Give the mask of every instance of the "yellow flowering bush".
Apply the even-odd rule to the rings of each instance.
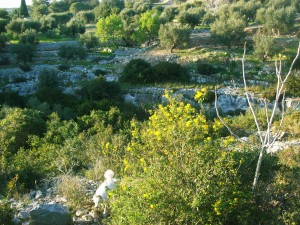
[[[111,202],[112,216],[108,224],[224,224],[233,218],[238,219],[248,209],[242,209],[248,202],[248,196],[241,191],[238,170],[241,161],[234,159],[234,154],[228,147],[234,140],[230,137],[224,139],[212,138],[209,134],[210,130],[218,134],[218,128],[222,126],[216,122],[209,122],[204,115],[189,104],[184,103],[172,97],[172,93],[166,93],[167,105],[159,105],[156,110],[152,111],[148,121],[141,123],[132,120],[131,127],[131,140],[126,149],[123,162],[123,178],[121,182],[122,187],[115,192]]]

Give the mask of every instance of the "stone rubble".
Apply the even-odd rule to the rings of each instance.
[[[45,187],[37,190],[33,190],[29,193],[25,195],[20,199],[10,199],[11,208],[16,210],[13,222],[16,225],[48,225],[48,221],[48,220],[55,220],[55,218],[60,218],[60,221],[66,221],[63,223],[57,221],[53,224],[67,225],[71,222],[75,225],[84,225],[88,224],[93,225],[99,225],[102,217],[102,213],[98,209],[96,210],[91,206],[87,206],[90,208],[82,208],[74,209],[72,212],[68,211],[68,200],[63,196],[58,195],[55,190],[51,187]],[[92,197],[99,183],[83,178],[81,180],[87,188],[87,194],[91,200],[91,205],[92,205]],[[49,217],[45,216],[45,212],[50,213]],[[46,219],[47,221],[41,222]],[[69,215],[70,216],[70,222],[69,220]]]

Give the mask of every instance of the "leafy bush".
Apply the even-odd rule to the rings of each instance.
[[[71,20],[67,22],[66,26],[66,30],[63,32],[62,33],[67,35],[71,35],[72,37],[76,37],[74,36],[78,34],[83,34],[85,31],[85,26],[84,22],[75,18],[71,19]]]
[[[62,98],[62,92],[61,81],[58,76],[57,72],[55,70],[45,69],[40,72],[38,79],[37,88],[37,92],[36,94],[38,98],[42,101],[44,101],[50,103],[55,103],[59,102]]]
[[[221,11],[216,20],[210,25],[212,36],[218,42],[227,45],[229,48],[233,45],[241,43],[244,39],[246,35],[245,31],[244,31],[246,24],[243,17],[240,13],[235,12],[230,14],[230,12],[225,11]]]
[[[76,60],[80,59],[81,60],[85,58],[86,56],[86,50],[82,45],[76,44],[78,45],[62,45],[59,49],[58,53],[59,57],[63,58],[64,59],[68,62],[70,60]]]
[[[28,65],[27,64],[27,63],[32,62],[34,56],[36,51],[36,47],[32,44],[28,43],[20,43],[15,45],[14,45],[12,49],[13,53],[15,53],[17,56],[17,60],[22,64]]]
[[[63,71],[68,71],[70,69],[70,65],[68,64],[61,64],[57,66],[58,70]]]
[[[89,32],[87,33],[83,33],[85,34],[80,35],[80,41],[85,45],[88,50],[92,50],[90,49],[94,48],[99,45],[99,41],[98,39],[93,33]]]
[[[5,29],[6,26],[9,22],[9,20],[0,18],[0,33],[2,33],[6,32],[6,27]]]
[[[9,65],[10,63],[9,57],[7,56],[0,56],[0,65],[3,65],[1,66],[5,65]]]
[[[160,45],[168,49],[172,52],[173,49],[179,45],[185,45],[187,44],[190,37],[190,31],[189,27],[185,26],[179,26],[173,23],[167,23],[165,24],[160,26],[159,33],[159,35]]]
[[[25,44],[29,43],[27,44],[38,44],[37,35],[36,31],[34,30],[27,30],[21,34],[20,37],[19,43]]]
[[[14,210],[10,207],[10,203],[8,202],[0,201],[0,224],[3,225],[13,225],[12,219],[14,218]]]
[[[289,96],[295,97],[300,96],[300,70],[296,71],[294,71],[291,75],[287,81],[286,86],[286,94]]]
[[[153,72],[150,64],[144,60],[142,59],[133,59],[126,65],[121,75],[120,80],[120,81],[134,83],[145,83],[150,82],[153,76]]]
[[[28,139],[30,135],[36,135],[40,134],[44,131],[45,125],[40,113],[37,111],[29,109],[12,108],[8,107],[3,107],[0,112],[0,147],[3,151],[3,155],[8,157],[13,155],[18,152],[19,148],[28,146]]]
[[[1,51],[7,44],[9,40],[7,36],[4,34],[0,34],[0,53]]]
[[[62,12],[60,13],[52,13],[48,15],[50,17],[54,19],[55,23],[54,22],[56,28],[60,24],[66,24],[73,16],[73,14],[69,12]]]
[[[24,107],[25,104],[24,97],[23,97],[17,94],[19,93],[13,92],[1,92],[0,95],[0,104],[2,105],[15,106],[20,107]]]
[[[85,25],[86,23],[90,23],[94,21],[95,19],[95,15],[93,11],[81,11],[76,14],[76,18],[80,20],[80,21],[84,21]]]
[[[189,75],[185,68],[183,68],[180,64],[168,62],[164,61],[165,62],[160,62],[154,66],[153,67],[153,76],[152,80],[149,80],[149,82],[185,82],[189,80]]]
[[[103,78],[99,77],[90,81],[86,81],[78,92],[83,99],[88,100],[101,100],[105,99],[116,100],[120,98],[121,90],[120,86],[115,82],[108,82]]]
[[[219,72],[219,69],[217,68],[213,65],[212,64],[201,61],[197,61],[196,65],[196,69],[197,73],[201,74],[202,75],[211,75],[215,74]]]
[[[126,148],[123,164],[123,178],[119,187],[111,199],[112,211],[110,224],[157,224],[158,220],[162,224],[248,224],[243,221],[249,222],[252,207],[251,190],[248,185],[241,185],[241,180],[238,170],[241,162],[234,160],[234,152],[227,146],[232,142],[232,138],[227,138],[223,141],[217,138],[219,124],[209,124],[205,117],[194,109],[191,105],[182,103],[166,94],[169,104],[165,106],[159,105],[147,122],[141,125],[132,120],[131,127],[131,141]],[[209,134],[210,129],[214,130],[213,134]]]
[[[274,41],[274,37],[270,35],[265,35],[267,34],[262,33],[262,31],[258,31],[253,37],[254,45],[254,55],[256,56],[264,61],[274,53],[274,46],[275,42]]]
[[[100,77],[98,76],[103,76],[107,74],[107,72],[101,69],[97,69],[93,72],[95,76]]]

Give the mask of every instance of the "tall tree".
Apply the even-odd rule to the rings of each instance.
[[[29,17],[28,9],[26,4],[25,0],[21,0],[21,3],[19,11],[19,17]]]

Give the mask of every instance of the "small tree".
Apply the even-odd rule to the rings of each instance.
[[[230,47],[235,44],[240,43],[242,42],[246,34],[244,30],[246,26],[243,16],[236,12],[231,13],[233,14],[223,13],[211,24],[211,31],[212,35],[215,39],[217,41],[226,45]]]
[[[21,4],[19,10],[19,17],[29,17],[28,9],[26,4],[25,0],[21,0]]]
[[[267,128],[265,132],[262,131],[262,127],[257,115],[254,109],[253,103],[250,98],[248,90],[246,77],[245,70],[245,60],[246,48],[245,48],[242,60],[243,69],[242,69],[244,85],[244,89],[247,101],[255,122],[259,139],[259,154],[255,171],[252,187],[253,191],[256,191],[261,170],[263,160],[265,155],[272,147],[280,135],[281,129],[285,114],[285,93],[286,85],[288,80],[292,74],[294,65],[296,61],[300,54],[300,42],[297,52],[297,54],[292,63],[289,70],[285,76],[282,73],[281,62],[277,62],[275,63],[277,79],[276,92],[275,97],[271,111],[269,111],[266,99],[263,99],[266,114],[265,120],[267,124]],[[227,128],[232,135],[240,140],[241,140],[230,128],[220,116],[218,111],[217,102],[217,95],[216,93],[215,105],[216,111],[218,116],[221,121]],[[277,115],[278,107],[281,100],[281,117],[279,125],[275,126],[274,122],[276,113]]]
[[[254,45],[254,55],[255,55],[264,61],[274,52],[274,45],[275,43],[274,38],[273,36],[264,34],[260,29],[253,37]]]
[[[159,31],[159,35],[160,45],[168,49],[172,52],[174,48],[175,48],[179,45],[186,45],[190,37],[190,31],[189,27],[185,26],[182,26],[171,23],[166,23],[168,24],[161,25]]]
[[[158,33],[160,25],[160,13],[156,10],[149,10],[147,11],[141,15],[140,20],[139,18],[138,34],[136,39],[141,42],[148,40],[147,41],[147,45],[149,46],[152,40],[153,41],[158,35]]]
[[[109,42],[113,44],[114,45],[116,45],[117,41],[121,39],[123,37],[124,33],[124,27],[123,22],[120,16],[116,15],[117,14],[113,14],[105,18],[102,18],[97,22],[96,27],[96,34],[99,38],[100,42]]]
[[[151,80],[153,76],[152,67],[151,69],[151,64],[142,59],[134,59],[130,61],[125,67],[120,78],[120,81],[128,82],[133,83],[146,83],[150,81],[148,80]]]
[[[30,62],[32,62],[33,58],[35,54],[36,48],[33,44],[27,43],[19,43],[13,47],[13,52],[17,55],[17,59],[21,64],[26,65]]]
[[[109,16],[112,14],[118,14],[124,7],[124,1],[122,0],[101,0],[101,1],[98,7],[95,8],[94,11],[96,19],[104,18]]]
[[[80,36],[80,40],[85,46],[88,50],[92,50],[90,49],[94,48],[99,45],[99,41],[97,37],[96,37],[94,33],[90,32],[86,33],[85,33],[81,35]]]
[[[286,7],[278,8],[270,7],[268,8],[262,8],[258,10],[256,16],[256,20],[261,24],[262,24],[269,34],[274,34],[278,35],[281,33],[286,33],[292,29],[294,27],[295,23],[296,16],[296,12],[295,8],[291,7]]]
[[[85,3],[79,2],[74,2],[76,3],[72,3],[69,10],[71,13],[76,14],[82,11],[86,11],[91,9],[89,5]]]
[[[50,103],[56,103],[60,100],[62,99],[62,94],[63,96],[61,85],[61,81],[58,76],[57,72],[55,70],[43,69],[40,73],[38,78],[37,89],[37,93],[36,93],[39,100],[44,101]]]
[[[66,32],[67,34],[73,36],[71,37],[75,37],[78,34],[83,34],[85,31],[85,26],[84,22],[79,20],[80,19],[72,18],[66,25]]]
[[[81,60],[85,58],[86,56],[86,49],[81,45],[62,45],[59,49],[58,56],[66,60],[67,63],[70,60],[81,59]]]

